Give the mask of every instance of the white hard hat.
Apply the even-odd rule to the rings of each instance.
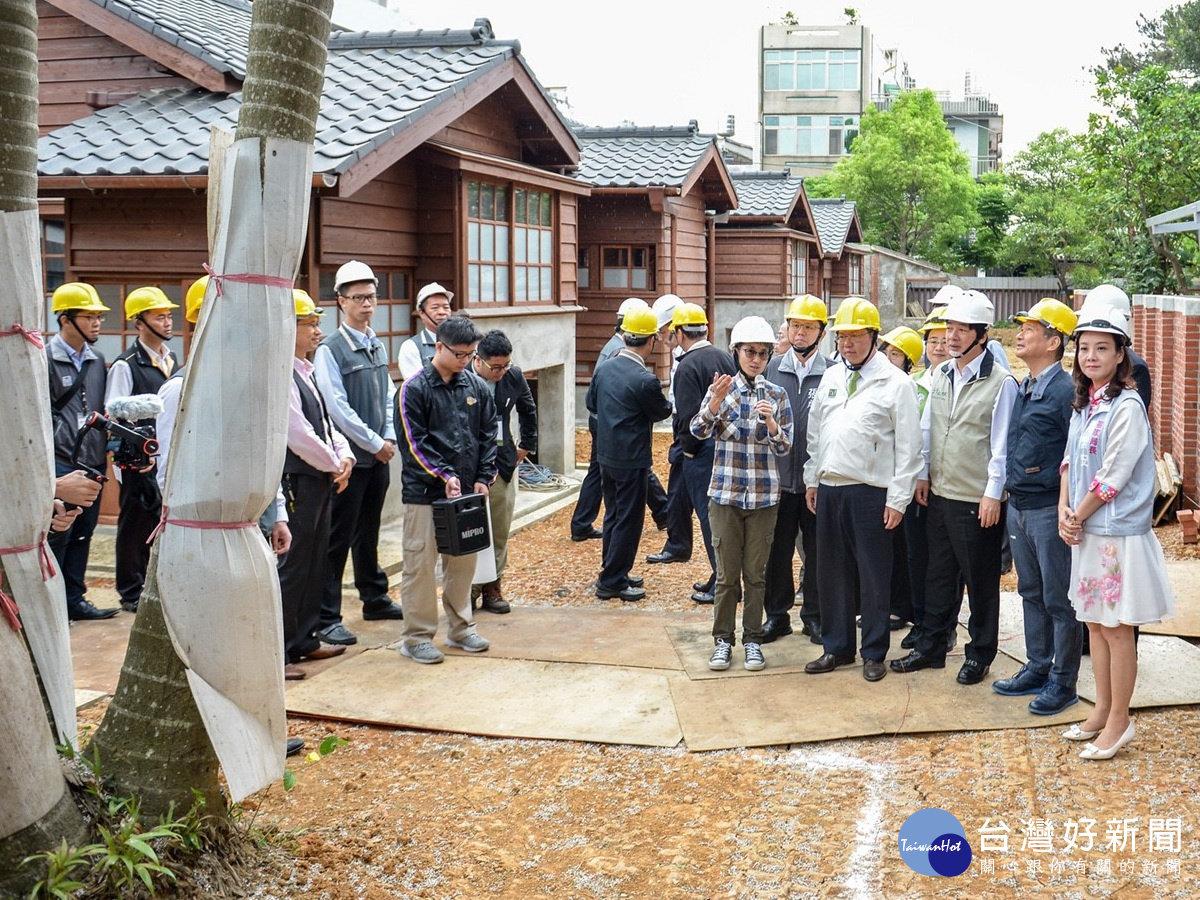
[[[676,308],[684,302],[678,295],[668,293],[663,295],[656,299],[651,307],[657,317],[660,328],[671,323]]]
[[[963,289],[957,285],[951,284],[946,284],[940,288],[934,296],[927,302],[932,307],[946,306],[954,299],[963,293]]]
[[[761,343],[773,348],[777,341],[776,331],[762,316],[748,316],[738,321],[733,327],[730,338],[731,349],[739,344],[754,343]]]
[[[618,308],[617,313],[618,319],[623,319],[626,313],[634,309],[649,309],[649,305],[644,299],[637,297],[629,297],[623,301]]]
[[[1073,335],[1077,337],[1083,332],[1096,332],[1111,333],[1121,338],[1119,344],[1124,345],[1129,343],[1129,323],[1128,318],[1122,310],[1114,305],[1106,305],[1094,304],[1089,308],[1085,303],[1085,308],[1080,311],[1079,321]]]
[[[994,324],[995,315],[993,303],[984,293],[974,290],[964,290],[946,304],[946,310],[943,317],[947,322],[955,322],[965,324],[980,324],[990,326]]]
[[[418,293],[416,300],[416,308],[420,311],[425,300],[432,296],[440,294],[446,296],[448,302],[452,302],[454,294],[435,281],[424,286]]]
[[[371,281],[377,285],[378,281],[371,268],[366,264],[357,260],[350,260],[341,266],[337,271],[335,277],[335,289],[339,294],[345,285],[358,282]]]
[[[1131,306],[1129,297],[1123,290],[1112,284],[1105,283],[1097,286],[1088,291],[1080,311],[1082,316],[1082,311],[1091,307],[1103,308],[1108,307],[1114,307],[1123,312],[1127,319],[1131,312]]]

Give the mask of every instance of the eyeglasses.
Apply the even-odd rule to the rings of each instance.
[[[476,357],[482,365],[494,373],[498,374],[508,370],[514,365],[510,362],[503,364],[493,364],[485,362],[482,357],[479,357],[476,353]]]
[[[456,360],[462,362],[470,359],[476,355],[476,353],[474,349],[466,351],[455,351],[453,348],[446,345],[441,345],[447,350],[452,353]]]
[[[106,318],[102,315],[90,314],[78,314],[73,318],[78,322],[102,324]]]
[[[758,359],[769,360],[772,354],[770,350],[758,350],[745,347],[741,347],[741,352],[746,356],[752,359]]]
[[[367,294],[363,295],[340,295],[360,305],[375,304],[378,302],[378,296],[375,294]]]

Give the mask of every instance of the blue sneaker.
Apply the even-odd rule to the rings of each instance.
[[[1031,713],[1038,715],[1052,715],[1062,711],[1078,702],[1078,696],[1074,687],[1067,687],[1049,679],[1044,689],[1030,703],[1028,708]]]
[[[992,689],[997,693],[1008,696],[1015,696],[1031,694],[1039,694],[1046,688],[1049,683],[1048,675],[1036,673],[1025,664],[1011,677],[996,680],[992,684]]]

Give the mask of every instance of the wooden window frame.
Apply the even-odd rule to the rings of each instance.
[[[654,245],[630,244],[610,244],[601,244],[598,262],[599,282],[591,289],[602,291],[627,293],[653,291],[656,283],[656,264],[655,249]],[[606,272],[623,270],[626,274],[625,284],[620,285],[609,285],[606,281]],[[607,260],[609,252],[624,253],[626,262],[622,265],[608,265]],[[646,282],[643,286],[633,284],[633,273],[644,269],[646,273]],[[634,266],[634,257],[638,251],[646,254],[646,266]]]
[[[515,180],[500,180],[471,175],[462,179],[463,265],[464,274],[463,305],[473,309],[557,305],[561,302],[558,278],[561,230],[557,191]],[[488,278],[492,280],[489,299],[485,299],[485,284]],[[537,287],[531,290],[530,276],[535,274]],[[496,207],[501,196],[504,203],[503,212]]]
[[[378,279],[377,295],[378,299],[371,326],[377,337],[388,349],[390,371],[397,372],[399,351],[402,344],[418,330],[415,320],[415,272],[412,268],[400,267],[387,269],[373,266],[372,270]],[[330,268],[319,273],[318,290],[320,298],[314,297],[318,305],[326,309],[326,316],[332,315],[332,325],[321,329],[327,334],[341,325],[342,317],[336,298],[336,293],[333,283],[337,268]],[[333,310],[328,307],[328,297],[333,297]]]

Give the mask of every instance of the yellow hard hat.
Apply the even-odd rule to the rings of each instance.
[[[708,326],[708,320],[704,309],[695,303],[686,302],[675,308],[671,322],[671,329],[692,326]]]
[[[136,288],[126,296],[124,303],[125,319],[131,320],[144,313],[151,310],[168,310],[180,308],[172,302],[159,287],[147,286]]]
[[[880,338],[880,343],[890,345],[902,351],[913,365],[917,364],[923,354],[924,346],[921,336],[913,329],[903,326],[898,326]]]
[[[659,328],[657,315],[649,308],[641,309],[635,308],[626,313],[621,322],[621,331],[634,336],[647,337],[656,334]]]
[[[922,335],[926,335],[931,331],[946,328],[946,321],[944,317],[946,310],[946,306],[938,306],[931,310],[921,326],[918,330]]]
[[[834,324],[830,329],[835,332],[844,331],[873,330],[877,332],[880,330],[880,318],[878,309],[869,301],[863,298],[850,296],[844,299],[836,312]]]
[[[324,314],[324,310],[317,306],[308,293],[301,289],[294,289],[293,293],[296,319],[305,319],[314,316],[320,316]]]
[[[185,317],[188,322],[194,324],[198,321],[199,313],[203,303],[210,276],[206,275],[198,279],[188,288],[185,298]]]
[[[796,296],[791,302],[785,318],[789,320],[813,321],[825,324],[828,320],[827,306],[822,299],[810,294]]]
[[[109,308],[102,303],[95,288],[90,284],[82,282],[67,282],[55,289],[52,295],[52,310],[55,314],[71,310],[75,310],[91,312],[110,312]]]
[[[1028,321],[1036,321],[1068,337],[1074,332],[1078,322],[1078,316],[1068,305],[1054,298],[1042,298],[1027,311],[1021,312],[1014,316],[1014,321],[1021,323]]]

